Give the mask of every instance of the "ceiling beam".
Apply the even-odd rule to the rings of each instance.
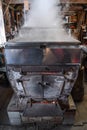
[[[12,4],[23,4],[24,2],[24,0],[12,0],[11,3]]]
[[[87,4],[87,0],[60,0],[62,4],[63,3],[67,3],[80,4]]]

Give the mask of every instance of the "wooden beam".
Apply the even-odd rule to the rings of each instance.
[[[87,0],[60,0],[62,4],[63,3],[67,3],[80,4],[87,4]]]
[[[12,0],[11,3],[12,4],[23,4],[24,2],[24,0]]]

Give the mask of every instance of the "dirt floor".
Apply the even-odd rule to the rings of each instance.
[[[87,123],[87,82],[84,83],[84,89],[85,87],[84,92],[84,98],[82,102],[78,103],[76,103],[76,109],[77,107],[75,119],[75,123],[80,123],[84,124]]]

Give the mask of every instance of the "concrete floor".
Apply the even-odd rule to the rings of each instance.
[[[84,100],[82,102],[78,103],[76,103],[77,110],[76,112],[75,121],[74,125],[67,126],[66,124],[66,126],[62,125],[57,125],[57,124],[55,125],[51,123],[48,124],[46,123],[41,122],[41,123],[28,124],[24,125],[11,125],[10,126],[9,121],[6,110],[5,108],[6,108],[11,97],[13,93],[12,89],[8,87],[7,89],[6,86],[2,87],[0,87],[0,130],[87,130],[87,83],[85,83],[85,91]],[[6,124],[2,123],[5,122],[4,121],[8,123]],[[11,96],[8,96],[9,95]]]

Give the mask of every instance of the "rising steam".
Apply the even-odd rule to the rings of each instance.
[[[62,17],[60,12],[61,12],[60,0],[32,0],[31,4],[30,9],[27,15],[27,18],[24,25],[21,29],[19,35],[20,36],[16,38],[15,41],[34,42],[32,41],[36,42],[41,41],[41,42],[46,41],[50,42],[51,41],[56,42],[54,41],[58,42],[63,41],[63,42],[67,41],[68,42],[75,41],[75,39],[70,36],[68,36],[64,28],[63,27],[63,22]]]
[[[25,21],[25,26],[32,27],[59,27],[61,24],[61,17],[58,13],[60,12],[60,7],[58,7],[59,2],[60,4],[59,0],[34,0],[31,5],[31,8],[28,14],[29,17],[28,18],[26,22]]]

